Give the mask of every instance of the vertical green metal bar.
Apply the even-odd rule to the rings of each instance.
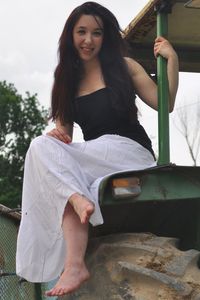
[[[157,66],[158,88],[158,124],[159,146],[159,152],[158,165],[170,163],[170,157],[169,134],[169,91],[168,87],[167,68],[167,62],[165,58],[159,56],[157,59]],[[168,33],[168,14],[158,11],[157,16],[157,36],[167,37]]]
[[[36,300],[42,300],[42,290],[41,285],[42,284],[38,283],[33,284],[35,285],[35,290]]]

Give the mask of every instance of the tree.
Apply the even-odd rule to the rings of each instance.
[[[42,107],[40,107],[36,96],[36,94],[31,96],[27,91],[25,98],[19,95],[13,84],[8,84],[4,81],[0,83],[0,203],[12,207],[20,205],[21,201],[23,170],[25,155],[32,139],[41,134],[47,123],[47,111]]]
[[[200,156],[200,131],[199,127],[200,113],[200,102],[198,99],[198,101],[192,104],[184,105],[181,107],[177,108],[177,110],[178,120],[174,121],[175,124],[180,133],[183,135],[186,141],[191,158],[194,166],[197,166]]]

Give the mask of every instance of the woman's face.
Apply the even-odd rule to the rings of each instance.
[[[86,15],[82,15],[77,22],[74,27],[73,32],[73,42],[74,46],[78,52],[79,54],[80,59],[84,62],[90,61],[96,59],[97,59],[100,50],[103,42],[103,24],[102,20],[98,16]]]

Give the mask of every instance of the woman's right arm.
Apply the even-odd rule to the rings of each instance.
[[[53,129],[46,134],[50,136],[51,136],[67,144],[72,142],[73,130],[73,125],[71,124],[62,125],[60,121],[58,120],[56,120],[56,128]]]

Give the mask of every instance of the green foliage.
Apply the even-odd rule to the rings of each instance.
[[[4,81],[0,83],[0,203],[10,207],[15,207],[21,204],[23,169],[25,155],[30,143],[33,138],[41,134],[47,123],[47,112],[44,108],[40,108],[36,95],[31,95],[27,92],[24,98],[18,94],[13,84],[8,84]]]

